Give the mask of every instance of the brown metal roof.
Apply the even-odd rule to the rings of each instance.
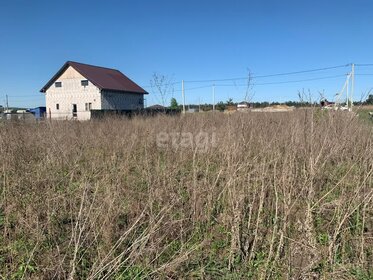
[[[45,92],[63,73],[70,65],[72,67],[88,80],[100,89],[103,90],[108,90],[122,92],[126,92],[144,94],[148,94],[146,91],[118,70],[85,64],[71,61],[67,61],[62,67],[52,78],[40,91]]]

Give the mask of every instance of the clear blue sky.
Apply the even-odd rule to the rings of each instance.
[[[44,96],[38,91],[62,65],[66,60],[71,60],[119,69],[151,93],[147,99],[147,105],[161,102],[148,86],[154,72],[173,77],[173,81],[245,77],[249,68],[255,76],[325,67],[350,63],[373,63],[373,0],[346,1],[342,0],[286,1],[273,0],[261,1],[205,1],[197,0],[179,1],[175,0],[99,1],[68,0],[64,1],[34,1],[2,0],[0,4],[0,104],[4,104],[4,96],[8,93],[10,105],[31,107],[44,104]],[[254,101],[276,101],[297,100],[297,90],[309,90],[318,98],[318,91],[325,90],[325,95],[331,99],[342,88],[345,78],[338,77],[329,79],[270,85],[258,85],[253,87]],[[346,74],[349,67],[320,72],[258,79],[252,83],[261,83],[308,79]],[[212,102],[210,83],[186,83],[187,103]],[[227,85],[216,87],[216,101],[230,98],[240,102],[245,96],[245,87],[236,86],[246,81],[214,82]],[[356,95],[360,97],[361,93],[373,86],[373,76],[356,76]],[[359,67],[356,73],[373,73],[373,67]],[[181,101],[180,84],[175,84],[174,97]],[[199,86],[208,86],[207,88],[188,90]]]

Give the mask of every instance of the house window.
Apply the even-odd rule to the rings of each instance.
[[[88,80],[81,80],[81,86],[85,86],[83,87],[88,86]]]
[[[57,88],[58,87],[62,87],[62,82],[55,82],[55,87]]]
[[[86,111],[90,111],[92,108],[92,103],[85,103],[85,109]]]
[[[56,110],[59,110],[59,104],[56,104]]]
[[[73,117],[76,118],[77,116],[77,104],[72,104],[72,108],[73,106],[72,111]]]

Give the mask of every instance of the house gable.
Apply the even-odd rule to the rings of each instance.
[[[53,80],[50,81],[49,87],[45,89],[45,93],[49,92],[54,94],[59,93],[73,92],[76,94],[80,92],[95,91],[99,92],[101,90],[79,72],[71,66],[64,69],[54,76]],[[86,81],[84,80],[88,80],[88,86],[81,86],[81,81]],[[60,83],[60,87],[56,87],[55,83]]]
[[[48,82],[40,91],[45,93],[50,90],[50,89],[55,87],[55,82],[59,82],[75,80],[89,80],[84,76],[72,66],[66,63]]]
[[[85,77],[73,68],[74,67],[69,66],[56,80],[56,81],[66,79],[88,79]]]

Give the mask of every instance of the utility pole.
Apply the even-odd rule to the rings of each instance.
[[[351,66],[352,67],[351,72],[351,85],[350,102],[350,109],[352,112],[353,103],[354,87],[354,83],[355,69],[355,65],[353,62]]]
[[[8,110],[9,109],[8,96],[6,93],[6,110]]]
[[[346,104],[349,111],[350,111],[350,103],[349,88],[349,81],[351,77],[351,74],[349,74],[347,78],[346,85]]]
[[[213,113],[215,110],[215,85],[214,83],[212,88],[213,100]]]
[[[185,114],[186,113],[185,108],[185,93],[184,84],[184,80],[182,80],[182,93],[183,107],[183,113]]]

